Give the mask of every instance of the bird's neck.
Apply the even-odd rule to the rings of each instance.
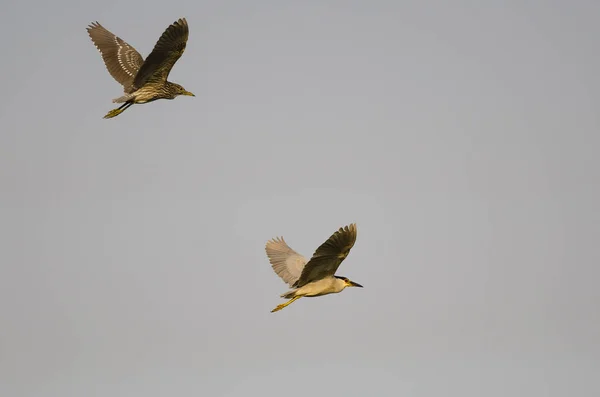
[[[346,285],[345,281],[341,279],[335,278],[334,285],[334,287],[337,292],[341,292],[342,290],[346,288],[347,285]]]

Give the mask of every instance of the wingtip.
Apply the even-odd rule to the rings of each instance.
[[[341,227],[333,234],[334,236],[351,235],[353,239],[356,239],[358,234],[357,232],[357,228],[356,223],[351,223],[347,225],[342,227]]]
[[[266,242],[266,247],[267,247],[271,244],[277,244],[282,242],[286,243],[285,242],[283,238],[278,236],[271,239]]]
[[[356,223],[351,223],[349,226],[349,231],[353,233],[356,237],[357,233],[357,227]]]
[[[101,27],[100,23],[97,21],[93,21],[89,23],[86,29],[88,31],[95,28]]]
[[[351,223],[343,227],[340,227],[339,231],[341,232],[348,231],[352,232],[356,232],[357,228],[356,223]]]

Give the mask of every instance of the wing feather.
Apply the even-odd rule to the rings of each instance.
[[[341,228],[330,236],[328,240],[319,246],[311,258],[305,265],[299,278],[291,287],[297,288],[301,287],[311,282],[316,281],[328,276],[333,276],[355,243],[357,235],[357,231],[356,224],[351,224]]]
[[[282,278],[282,280],[291,286],[298,280],[306,263],[306,258],[296,252],[288,246],[282,236],[271,240],[267,242],[265,249],[270,262],[275,273]]]
[[[144,62],[142,56],[131,46],[120,38],[109,31],[97,22],[93,22],[88,26],[87,31],[92,41],[101,54],[107,69],[113,78],[123,86],[126,93],[132,92],[132,85],[135,77]]]
[[[134,80],[134,86],[138,89],[150,81],[165,82],[172,68],[179,58],[183,55],[189,35],[189,29],[186,19],[182,18],[170,25],[161,36],[154,48],[141,67]]]

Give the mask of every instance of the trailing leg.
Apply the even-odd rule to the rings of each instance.
[[[300,296],[296,296],[284,303],[279,305],[271,311],[273,313],[283,309],[298,299],[302,297]]]
[[[104,117],[106,119],[115,117],[120,114],[132,105],[135,104],[132,102],[126,102],[118,108],[112,110],[107,113]]]

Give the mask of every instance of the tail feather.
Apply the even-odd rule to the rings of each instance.
[[[130,94],[126,94],[126,95],[116,98],[111,101],[114,103],[123,103],[133,99],[134,96]]]
[[[297,289],[296,289],[289,291],[279,296],[282,298],[289,299],[290,299],[295,297]]]

